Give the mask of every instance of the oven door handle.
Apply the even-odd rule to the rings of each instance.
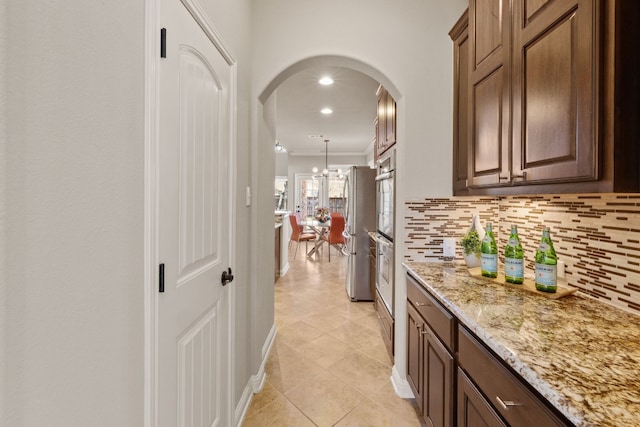
[[[394,174],[393,170],[388,172],[384,173],[381,174],[376,176],[375,180],[378,181],[384,180],[386,179],[393,178]]]
[[[375,241],[382,246],[389,247],[391,247],[393,244],[382,239],[376,236],[375,238],[374,236]]]

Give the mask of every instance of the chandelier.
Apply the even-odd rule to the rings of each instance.
[[[324,178],[328,177],[331,172],[334,172],[338,174],[338,178],[342,178],[343,177],[341,169],[334,170],[330,170],[328,167],[328,147],[329,139],[324,139],[325,145],[325,166],[320,176],[314,176],[314,178],[318,177],[322,177]],[[312,169],[312,171],[314,175],[319,173],[319,168],[314,166]]]

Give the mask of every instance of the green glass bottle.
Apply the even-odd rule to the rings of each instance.
[[[522,284],[524,277],[524,260],[523,249],[518,234],[516,225],[511,225],[511,231],[510,236],[505,247],[505,280],[510,283],[517,284]]]
[[[484,237],[481,244],[481,272],[482,276],[493,278],[497,277],[498,252],[497,247],[492,229],[491,223],[487,223]]]
[[[554,293],[557,289],[557,257],[550,236],[549,228],[543,228],[542,237],[535,256],[535,283],[536,289],[540,291]]]

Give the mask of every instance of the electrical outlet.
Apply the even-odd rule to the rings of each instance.
[[[443,256],[449,258],[454,258],[456,253],[456,238],[446,237],[443,240]]]
[[[557,263],[557,277],[559,278],[563,278],[563,280],[566,276],[565,271],[565,262],[560,260],[558,260]]]

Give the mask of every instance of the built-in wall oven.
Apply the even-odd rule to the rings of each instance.
[[[377,254],[376,263],[376,287],[383,301],[392,317],[394,316],[393,308],[394,302],[394,226],[395,182],[394,178],[395,172],[395,150],[389,150],[378,162],[376,181],[377,196],[376,205],[377,218],[376,229]]]

